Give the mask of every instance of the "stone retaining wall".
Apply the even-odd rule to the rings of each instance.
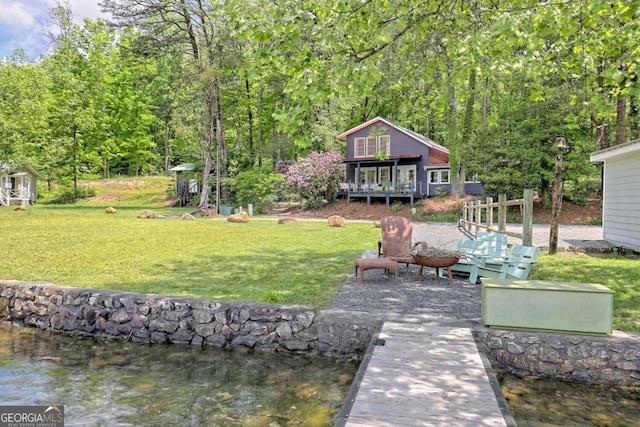
[[[546,378],[562,379],[579,382],[605,384],[615,386],[629,386],[640,387],[640,337],[636,336],[615,337],[611,336],[569,335],[568,334],[497,330],[486,328],[476,328],[473,333],[479,350],[487,355],[494,370],[522,376],[527,375]]]
[[[335,357],[361,357],[379,330],[382,321],[379,316],[332,311],[320,311],[314,307],[219,301],[74,288],[42,283],[30,283],[0,279],[0,321],[75,335],[108,337],[153,343],[173,343],[222,347],[244,347],[308,355],[319,355]],[[479,350],[487,355],[495,371],[584,382],[640,387],[640,336],[623,337],[576,335],[497,330],[475,326],[474,337]]]
[[[10,280],[0,281],[0,320],[20,325],[62,332],[73,335],[109,337],[151,343],[171,343],[228,347],[244,347],[311,355],[322,355],[338,357],[363,355],[370,341],[379,328],[380,323],[365,318],[355,319],[338,316],[325,316],[313,306],[292,306],[239,302],[223,302],[207,300],[66,287],[43,283],[28,283]]]

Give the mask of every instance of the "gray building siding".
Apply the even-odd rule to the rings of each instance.
[[[640,195],[640,141],[633,144],[625,144],[592,154],[591,161],[604,161],[603,202],[603,238],[613,245],[630,249],[640,252]]]

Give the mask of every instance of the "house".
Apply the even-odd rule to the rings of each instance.
[[[591,162],[604,162],[603,185],[603,238],[612,245],[629,249],[640,252],[640,216],[638,212],[640,208],[640,138],[626,143],[614,146],[590,154]]]
[[[0,163],[0,205],[35,203],[38,195],[37,188],[37,180],[45,178],[31,166],[27,165],[19,167],[10,167],[3,163]]]
[[[366,198],[368,203],[373,199],[386,199],[387,206],[391,200],[407,201],[413,206],[414,199],[449,194],[451,190],[449,159],[449,150],[436,142],[404,127],[396,125],[381,117],[377,117],[338,135],[339,139],[346,141],[345,180],[341,185],[337,196],[348,198]],[[475,195],[483,195],[482,185],[478,182],[466,182],[465,187],[466,194]]]

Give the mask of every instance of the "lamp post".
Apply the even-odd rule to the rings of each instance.
[[[569,150],[569,145],[566,136],[555,136],[553,147],[555,153],[554,184],[552,198],[552,207],[549,242],[549,254],[552,255],[557,252],[558,230],[558,225],[562,202],[562,171],[563,153]]]

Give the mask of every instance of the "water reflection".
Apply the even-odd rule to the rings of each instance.
[[[519,378],[512,376],[504,375],[499,378],[502,391],[513,413],[519,427],[550,427],[554,426],[605,427],[633,427],[640,426],[640,397],[639,390],[622,389],[531,378]]]
[[[201,349],[188,346],[150,345],[117,341],[98,341],[87,338],[75,338],[28,329],[0,327],[0,405],[64,405],[66,426],[155,426],[159,425],[208,426],[331,426],[345,399],[357,367],[355,362],[335,359],[295,357],[265,352],[227,351],[210,348]]]

